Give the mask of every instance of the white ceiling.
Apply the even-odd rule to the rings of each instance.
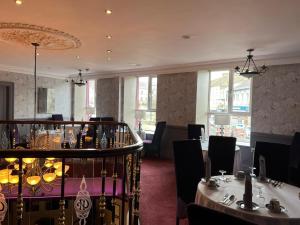
[[[18,22],[50,27],[66,32],[80,39],[82,43],[81,48],[69,50],[40,50],[38,58],[38,73],[58,75],[63,77],[76,73],[77,68],[90,68],[91,74],[117,71],[204,62],[235,59],[246,56],[246,48],[255,48],[254,56],[283,55],[300,56],[300,0],[294,0],[150,0],[28,0],[24,0],[23,5],[17,6],[13,0],[1,0],[0,7],[0,22]],[[15,44],[9,44],[0,41],[0,68],[12,68],[30,72],[33,70],[33,49]],[[106,49],[112,49],[111,60],[107,60]],[[107,8],[113,9],[113,14],[108,16],[103,12]],[[104,37],[109,33],[113,37],[110,41]],[[191,39],[182,39],[181,35],[190,35]],[[78,54],[80,59],[75,59]],[[141,64],[136,66],[130,64]]]

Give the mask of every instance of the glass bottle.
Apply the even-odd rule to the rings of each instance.
[[[107,147],[107,140],[105,132],[104,131],[102,138],[101,139],[101,143],[100,144],[102,149],[108,148]]]

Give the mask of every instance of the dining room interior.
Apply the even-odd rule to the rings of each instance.
[[[226,1],[210,0],[163,1],[69,0],[2,0],[0,6],[0,225],[83,225],[87,224],[142,225],[243,225],[300,225],[300,81],[300,2],[296,0],[255,0],[251,1],[231,0]]]

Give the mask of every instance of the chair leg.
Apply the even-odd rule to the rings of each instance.
[[[176,225],[179,225],[179,219],[180,218],[176,217]]]

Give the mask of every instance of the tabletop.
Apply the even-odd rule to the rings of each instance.
[[[300,188],[283,183],[279,186],[275,187],[270,183],[257,181],[257,179],[253,179],[252,186],[253,197],[252,201],[260,205],[259,209],[255,211],[246,211],[241,209],[237,206],[236,202],[243,199],[244,189],[244,180],[239,180],[230,175],[225,177],[229,180],[228,182],[220,181],[220,186],[213,188],[207,186],[205,182],[200,182],[198,185],[195,201],[195,203],[235,216],[236,216],[257,224],[268,225],[300,225],[300,200],[299,198]],[[286,211],[281,213],[274,213],[264,206],[273,198],[280,200],[280,205],[287,209]],[[234,194],[235,198],[231,205],[226,205],[220,202],[224,197],[225,194]],[[262,190],[263,199],[258,197],[259,186]],[[220,176],[215,177],[220,179]]]

